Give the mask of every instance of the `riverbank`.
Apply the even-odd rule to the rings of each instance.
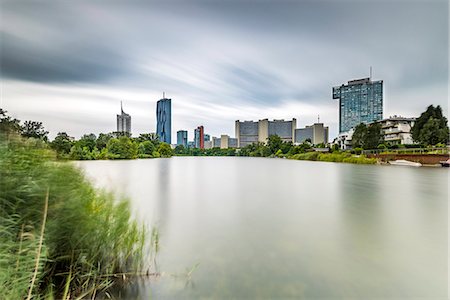
[[[307,152],[309,153],[296,154],[287,158],[289,159],[298,160],[319,161],[326,162],[352,163],[353,164],[377,164],[378,160],[375,158],[369,158],[364,155],[354,155],[350,153],[346,152],[325,153],[313,152]]]
[[[42,141],[11,136],[6,139],[0,136],[0,267],[0,294],[3,299],[38,299],[43,298],[70,299],[80,297],[94,297],[99,292],[106,292],[113,284],[117,273],[132,273],[140,271],[143,266],[143,251],[146,240],[146,230],[131,218],[131,213],[127,199],[116,200],[112,194],[94,188],[79,169],[70,164],[59,163],[54,152],[49,150]]]
[[[367,157],[376,159],[381,162],[388,163],[389,161],[400,160],[404,160],[421,163],[422,165],[433,166],[440,166],[439,162],[448,160],[450,156],[447,154],[408,154],[386,153],[381,153],[379,154],[368,154]]]

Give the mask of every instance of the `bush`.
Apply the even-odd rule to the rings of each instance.
[[[361,155],[360,154],[362,153],[363,149],[364,148],[360,148],[358,147],[351,150],[352,155],[353,154]]]

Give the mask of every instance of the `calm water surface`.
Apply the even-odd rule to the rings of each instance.
[[[156,159],[121,161],[96,161],[79,163],[96,185],[129,197],[139,219],[159,229],[161,247],[157,259],[158,270],[165,274],[157,279],[139,280],[117,295],[122,298],[146,299],[153,298],[280,298],[337,299],[446,299],[448,282],[448,169],[357,165],[259,158],[221,157],[175,157],[168,159]],[[189,280],[182,275],[198,263]]]

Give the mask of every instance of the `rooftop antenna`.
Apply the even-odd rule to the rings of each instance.
[[[320,123],[320,115],[318,115],[318,123]]]
[[[372,80],[372,66],[370,66],[370,80]]]
[[[123,109],[122,100],[121,103],[121,112],[123,115]]]
[[[165,99],[165,92],[163,92],[163,99]]]

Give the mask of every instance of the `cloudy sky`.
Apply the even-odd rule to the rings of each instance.
[[[320,120],[330,126],[330,137],[336,136],[338,129],[338,102],[331,97],[332,86],[369,75],[369,67],[373,66],[373,79],[384,79],[384,115],[418,116],[429,104],[441,105],[448,117],[448,17],[449,9],[447,0],[398,1],[311,1],[64,1],[34,2],[0,0],[1,84],[1,107],[17,118],[43,121],[52,138],[61,130],[79,138],[82,134],[114,131],[122,99],[124,110],[132,116],[133,136],[145,132],[154,132],[156,127],[156,102],[165,90],[167,98],[172,98],[172,137],[180,129],[187,129],[192,140],[194,127],[204,124],[206,133],[216,136],[223,134],[234,135],[234,120],[283,119],[297,118],[298,127],[314,123],[320,114]]]

